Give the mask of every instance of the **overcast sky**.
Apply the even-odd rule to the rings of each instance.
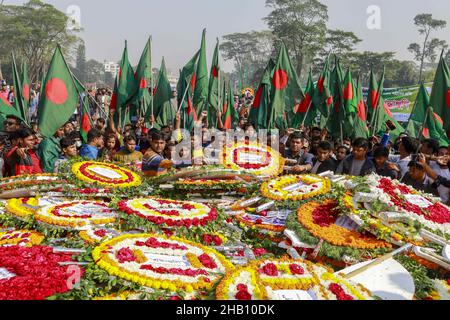
[[[118,61],[121,57],[124,39],[128,40],[130,59],[133,65],[137,64],[144,45],[149,35],[153,36],[153,53],[154,65],[158,67],[163,54],[169,69],[174,73],[188,61],[199,47],[202,28],[207,28],[208,56],[208,66],[212,56],[216,38],[231,33],[268,29],[262,19],[271,11],[265,5],[265,0],[91,0],[44,0],[65,13],[70,4],[78,6],[81,12],[81,25],[84,30],[80,35],[86,42],[88,59],[93,58],[100,61],[107,60]],[[432,13],[435,18],[446,20],[449,25],[444,31],[434,33],[435,36],[450,42],[450,0],[320,0],[329,7],[329,27],[352,31],[363,40],[357,49],[373,51],[396,51],[398,59],[412,59],[412,55],[406,49],[410,43],[420,41],[419,36],[413,22],[414,16],[419,13]],[[378,5],[381,10],[381,30],[369,30],[366,25],[368,17],[366,11],[369,5]],[[5,0],[4,4],[18,4],[26,2],[21,0]],[[224,69],[229,72],[233,65],[227,62]]]

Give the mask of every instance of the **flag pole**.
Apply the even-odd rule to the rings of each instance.
[[[179,106],[178,107],[178,111],[176,112],[179,112],[184,102],[189,89],[190,84],[192,80],[193,74],[192,74],[186,88],[184,93],[183,96],[183,97]]]
[[[312,98],[311,100],[308,107],[302,122],[301,126],[304,126],[304,124],[308,115],[310,109],[312,104]]]

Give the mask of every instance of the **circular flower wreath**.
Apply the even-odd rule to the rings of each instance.
[[[8,277],[0,280],[0,300],[42,300],[56,294],[60,294],[69,291],[70,279],[73,275],[73,272],[69,272],[68,266],[60,266],[59,262],[71,262],[71,254],[54,253],[52,247],[46,247],[36,246],[29,248],[18,246],[11,246],[0,249],[0,269],[5,269],[8,273]],[[84,271],[80,269],[81,273],[80,278]]]
[[[81,162],[77,163],[72,166],[72,171],[79,180],[92,184],[97,184],[113,188],[126,188],[138,186],[142,184],[142,180],[138,174],[128,169],[112,164],[97,162]],[[111,178],[98,173],[102,171],[116,174],[118,178]]]
[[[230,147],[225,146],[223,150],[223,159],[225,167],[236,170],[242,170],[251,174],[261,176],[268,176],[272,177],[277,176],[283,171],[284,165],[284,159],[281,154],[268,146],[264,146],[256,143],[251,143],[247,144],[241,143],[237,143]]]
[[[0,232],[0,246],[6,246],[17,245],[22,246],[31,247],[35,245],[39,245],[43,241],[45,237],[41,234],[37,232],[33,231],[23,230],[14,230],[12,231]]]
[[[163,236],[147,234],[136,234],[134,235],[123,235],[103,243],[94,249],[92,254],[95,262],[110,274],[151,288],[168,290],[172,292],[182,289],[188,292],[195,290],[211,289],[216,282],[227,272],[235,267],[223,256],[216,251],[212,249],[196,243],[175,237],[168,238]]]
[[[54,226],[75,229],[85,228],[89,224],[99,225],[111,223],[115,222],[116,218],[116,213],[111,210],[106,203],[99,201],[72,201],[68,202],[63,202],[57,205],[46,206],[38,210],[35,215],[36,220],[43,223]]]
[[[190,201],[179,201],[166,199],[148,198],[142,198],[140,199],[126,200],[119,202],[118,206],[120,210],[129,215],[134,215],[158,225],[164,224],[168,226],[185,226],[185,227],[205,225],[209,222],[216,220],[218,215],[217,210],[204,204]]]
[[[362,300],[371,299],[372,295],[368,290],[359,285],[352,284],[340,276],[333,275],[331,270],[323,266],[302,260],[294,260],[284,258],[280,259],[271,259],[255,261],[246,266],[238,268],[227,274],[219,284],[216,289],[216,298],[219,300],[260,300],[277,299],[274,290],[308,290],[312,289],[315,292],[318,299],[323,300],[335,299],[342,300],[350,300],[357,299]]]
[[[79,237],[83,239],[87,244],[94,245],[101,243],[107,240],[109,240],[120,235],[121,233],[119,230],[111,229],[100,227],[89,226],[88,229],[80,231],[79,233]]]
[[[377,239],[371,235],[366,235],[356,230],[350,230],[341,226],[336,225],[336,223],[339,213],[337,209],[337,203],[331,200],[328,200],[322,203],[314,202],[310,202],[303,205],[298,209],[298,222],[314,236],[336,246],[348,247],[356,249],[366,249],[391,248],[391,244]]]
[[[331,188],[330,180],[316,175],[309,174],[307,175],[291,175],[280,177],[276,179],[273,179],[262,184],[261,188],[261,192],[264,197],[274,200],[283,201],[287,200],[298,201],[308,199],[329,192]],[[286,189],[290,186],[297,187],[292,190]]]
[[[33,175],[23,175],[11,177],[4,178],[0,179],[0,191],[11,190],[21,188],[33,188],[41,186],[47,187],[53,185],[59,185],[67,183],[65,180],[61,179],[58,175],[52,174],[37,174]]]
[[[35,198],[16,198],[8,200],[5,208],[8,213],[20,219],[24,219],[28,217],[32,216],[37,212],[31,207],[37,207],[39,204],[39,200]]]
[[[232,179],[228,180],[220,179],[181,179],[174,183],[176,188],[177,189],[191,191],[203,191],[220,190],[218,191],[225,190],[233,190],[240,191],[244,184],[242,181]]]
[[[450,234],[450,209],[440,202],[436,202],[425,195],[421,194],[419,195],[429,202],[429,205],[425,204],[423,207],[409,201],[405,196],[410,195],[415,195],[419,194],[417,191],[399,182],[395,182],[388,178],[380,178],[377,188],[382,190],[384,193],[388,195],[392,203],[398,208],[407,213],[411,214],[414,219],[426,226],[435,230],[439,230],[448,234]]]

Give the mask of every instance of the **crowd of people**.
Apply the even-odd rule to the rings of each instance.
[[[0,157],[1,172],[4,177],[26,174],[47,173],[58,173],[62,163],[76,157],[80,157],[92,160],[117,162],[126,165],[134,166],[148,176],[155,176],[164,173],[171,168],[178,169],[198,165],[215,164],[215,160],[209,157],[221,151],[214,149],[215,136],[208,131],[207,112],[203,112],[195,124],[201,135],[191,134],[191,141],[183,148],[176,148],[182,142],[186,143],[186,137],[181,134],[181,115],[177,112],[175,121],[157,129],[153,127],[154,119],[149,119],[150,127],[142,117],[117,129],[113,121],[115,110],[109,110],[110,92],[108,88],[90,92],[95,101],[92,106],[95,124],[88,134],[84,144],[80,132],[79,120],[69,121],[56,131],[52,137],[43,138],[39,135],[37,125],[33,122],[31,128],[26,127],[19,118],[12,115],[5,116],[4,131],[0,141]],[[388,123],[383,136],[374,136],[369,139],[362,138],[350,139],[333,139],[326,130],[318,127],[302,127],[298,129],[293,128],[280,132],[278,139],[279,150],[285,161],[284,174],[321,173],[331,171],[337,174],[363,176],[373,173],[399,180],[415,188],[440,197],[444,203],[449,203],[450,195],[450,147],[439,145],[437,141],[430,139],[420,141],[405,134],[400,135],[393,143],[390,138]],[[256,130],[248,120],[248,113],[253,97],[247,91],[241,96],[235,96],[235,106],[240,116],[236,131],[244,135],[246,140],[256,136]],[[101,118],[99,110],[108,116]],[[268,141],[269,146],[274,143],[271,137]]]

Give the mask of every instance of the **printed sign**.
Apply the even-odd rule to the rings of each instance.
[[[0,280],[5,280],[10,279],[16,276],[15,274],[8,271],[7,269],[3,268],[0,267]]]
[[[109,179],[120,179],[122,176],[113,170],[107,169],[109,168],[97,167],[90,167],[88,170],[96,174]]]

